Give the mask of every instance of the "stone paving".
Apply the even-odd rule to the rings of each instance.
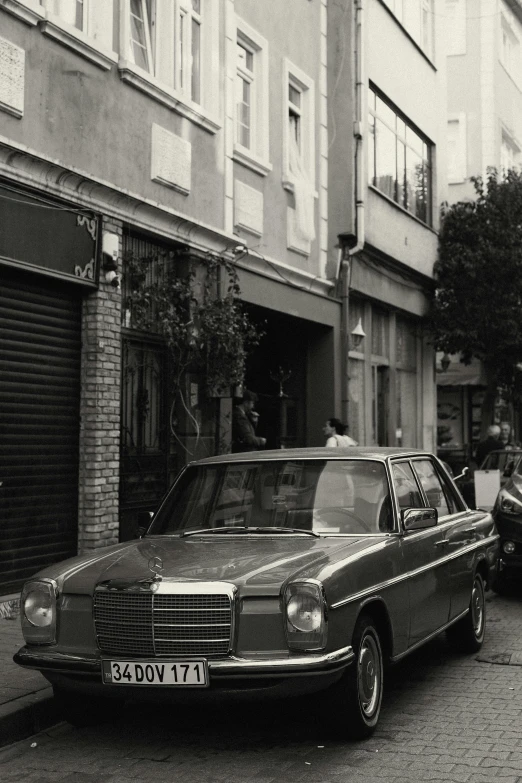
[[[388,672],[380,728],[369,741],[355,743],[331,741],[322,728],[321,715],[312,699],[260,706],[256,705],[203,710],[144,707],[127,709],[120,722],[77,730],[64,723],[0,751],[0,780],[4,783],[129,783],[133,781],[191,783],[353,783],[411,783],[426,781],[453,783],[522,783],[522,588],[505,597],[488,594],[488,636],[480,655],[460,656],[451,651],[443,636]]]

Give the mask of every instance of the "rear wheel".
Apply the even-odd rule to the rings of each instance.
[[[468,613],[460,620],[448,629],[447,634],[450,641],[459,651],[468,653],[477,652],[482,646],[485,634],[486,618],[486,610],[484,582],[482,576],[477,572],[474,577]]]
[[[378,723],[383,693],[383,658],[379,635],[372,618],[367,615],[362,615],[357,622],[354,632],[352,644],[356,659],[345,671],[342,678],[327,693],[327,718],[331,734],[340,738],[362,739],[370,736],[374,731]]]
[[[82,727],[111,722],[119,718],[123,711],[123,701],[120,700],[87,695],[80,693],[66,691],[54,685],[53,689],[55,702],[58,710],[63,719],[77,727]]]

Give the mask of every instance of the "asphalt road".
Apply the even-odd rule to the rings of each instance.
[[[298,783],[339,783],[376,781],[389,783],[429,781],[484,783],[522,783],[522,587],[503,598],[488,593],[488,624],[486,641],[479,655],[459,656],[452,652],[442,636],[388,672],[380,726],[372,739],[357,743],[331,742],[322,727],[321,717],[312,699],[260,706],[256,705],[208,710],[129,708],[117,723],[78,730],[65,723],[0,751],[0,780],[4,783],[127,783],[131,780],[164,783]]]

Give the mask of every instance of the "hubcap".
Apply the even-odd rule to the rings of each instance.
[[[381,678],[380,657],[377,645],[373,636],[367,635],[363,639],[361,645],[358,662],[358,686],[359,698],[362,710],[366,717],[371,717],[375,710],[379,698],[381,683]]]
[[[480,582],[479,580],[475,580],[471,598],[471,609],[474,633],[477,638],[481,636],[484,617],[484,597]]]

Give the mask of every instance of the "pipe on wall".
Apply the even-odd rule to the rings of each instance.
[[[354,135],[355,142],[354,155],[354,174],[355,234],[350,236],[350,242],[340,237],[340,253],[341,257],[340,270],[341,279],[342,335],[343,348],[342,355],[342,420],[347,423],[349,411],[349,359],[348,355],[350,348],[349,311],[349,298],[353,257],[363,249],[365,242],[365,164],[367,117],[367,88],[365,70],[365,21],[364,0],[354,0],[355,13],[354,18],[355,100]]]

